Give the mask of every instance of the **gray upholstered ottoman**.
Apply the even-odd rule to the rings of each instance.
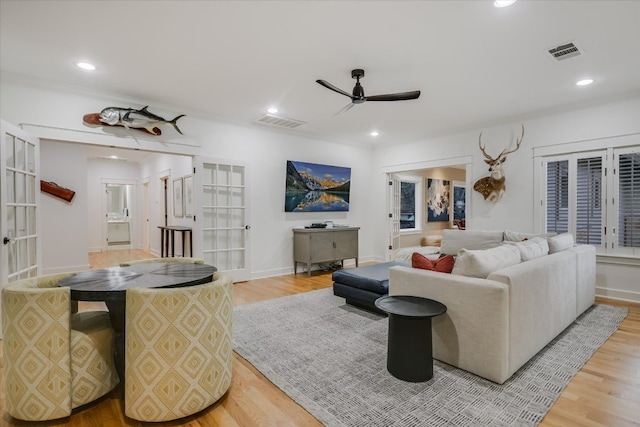
[[[332,274],[334,295],[344,297],[347,303],[380,313],[381,311],[375,307],[374,301],[380,297],[388,294],[389,268],[396,265],[403,266],[410,266],[410,264],[401,262],[388,262],[356,268],[339,270]]]

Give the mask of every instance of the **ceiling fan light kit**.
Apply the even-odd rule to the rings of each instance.
[[[365,73],[363,69],[353,69],[351,72],[351,77],[357,80],[351,94],[339,88],[324,80],[320,79],[316,80],[317,83],[333,91],[348,97],[351,99],[351,104],[342,109],[338,114],[348,110],[355,104],[361,104],[367,101],[396,101],[417,99],[420,95],[421,92],[419,90],[407,92],[369,96],[365,96],[364,89],[360,83],[360,78],[364,77]]]

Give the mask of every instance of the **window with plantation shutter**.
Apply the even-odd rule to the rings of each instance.
[[[576,183],[576,207],[575,211],[576,217],[576,228],[575,239],[576,243],[585,244],[591,244],[599,247],[602,243],[602,225],[603,219],[602,186],[603,182],[602,171],[602,157],[581,158],[577,158]]]
[[[569,197],[568,182],[568,160],[547,162],[546,215],[546,232],[551,232],[562,233],[568,231],[569,206],[568,201]]]
[[[618,246],[640,248],[640,152],[632,152],[617,155],[618,187]]]
[[[535,215],[540,224],[542,231],[559,233],[568,232],[572,233],[577,244],[589,244],[595,246],[599,254],[606,255],[630,257],[640,257],[640,145],[631,144],[612,147],[598,147],[590,151],[563,154],[559,153],[541,157],[540,182],[541,211]]]

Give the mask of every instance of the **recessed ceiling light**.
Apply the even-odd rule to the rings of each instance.
[[[592,79],[584,79],[577,82],[576,81],[576,85],[581,86],[585,86],[590,84],[594,82],[594,80]]]
[[[274,107],[269,107],[267,110],[268,113],[273,114],[277,113],[278,112],[278,108]]]
[[[374,137],[379,135],[379,132],[377,131],[372,131],[371,133],[370,131],[370,136]]]
[[[496,8],[506,7],[511,5],[515,3],[517,1],[515,0],[495,0],[493,4]]]
[[[84,62],[77,62],[76,65],[79,68],[89,71],[94,71],[96,70],[96,66],[90,63]]]

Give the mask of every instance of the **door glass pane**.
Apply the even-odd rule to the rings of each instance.
[[[244,248],[244,230],[232,230],[232,237],[231,248],[236,249],[240,249]]]
[[[238,166],[233,166],[233,168],[231,180],[231,185],[236,186],[244,186],[244,167]]]
[[[217,238],[217,241],[220,248],[230,248],[231,239],[230,236],[231,231],[229,230],[217,230],[216,234]]]
[[[16,202],[15,181],[15,177],[16,173],[12,171],[7,170],[6,175],[7,175],[6,190],[6,202],[12,204]]]
[[[31,266],[36,265],[37,261],[36,256],[37,253],[36,248],[36,237],[32,237],[28,239],[28,265]]]
[[[216,191],[215,187],[208,185],[203,188],[203,197],[202,201],[203,207],[211,206],[215,206],[217,205],[216,196]]]
[[[230,191],[231,191],[229,187],[218,187],[218,191],[217,200],[218,204],[215,206],[222,206],[226,207],[231,206],[231,195]]]
[[[27,178],[27,198],[26,202],[29,204],[35,204],[35,195],[36,195],[35,191],[36,180],[34,175],[28,175]]]
[[[28,258],[27,243],[27,239],[20,239],[15,242],[14,246],[17,246],[17,271],[26,269],[28,266]]]
[[[242,207],[244,202],[244,188],[237,187],[233,187],[232,189],[231,200],[230,206],[237,207],[239,206]]]
[[[244,268],[245,264],[244,257],[244,250],[235,250],[231,252],[232,264],[234,269],[240,269]]]
[[[215,228],[216,226],[216,220],[215,222],[216,217],[213,210],[211,209],[203,209],[203,228]]]
[[[209,164],[204,164],[203,167],[202,180],[204,185],[211,184],[215,183],[215,165]]]
[[[230,252],[226,251],[222,251],[224,252],[218,252],[217,255],[217,262],[216,267],[217,265],[218,270],[224,271],[228,271],[232,270],[232,266],[230,258]]]
[[[230,210],[228,209],[217,209],[218,215],[218,227],[223,228],[230,228],[231,226],[231,219]]]
[[[28,143],[27,146],[27,166],[26,170],[30,173],[35,173],[35,146],[32,144]]]
[[[220,185],[230,185],[230,172],[231,166],[229,165],[218,165],[215,184]]]
[[[16,222],[15,218],[16,214],[16,207],[8,206],[7,209],[7,237],[12,238],[16,237]]]
[[[22,173],[16,173],[15,178],[15,192],[16,202],[21,204],[25,204],[27,200],[26,189],[26,180],[27,176]]]
[[[27,234],[26,226],[27,228],[26,219],[26,207],[22,206],[16,206],[16,216],[15,220],[16,230],[16,237],[25,237]]]
[[[26,152],[25,141],[17,138],[15,140],[15,165],[16,169],[22,170],[26,170],[25,160]]]
[[[33,206],[27,208],[28,212],[28,225],[27,234],[30,235],[36,235],[37,233],[37,229],[36,208]]]
[[[218,249],[217,248],[217,246],[215,230],[203,230],[204,244],[204,252],[214,250]]]
[[[240,228],[244,229],[245,220],[244,219],[244,209],[235,208],[237,209],[231,209],[232,215],[231,221],[232,221],[231,227],[236,228]]]
[[[6,145],[6,166],[9,168],[15,168],[15,149],[14,138],[12,135],[6,134],[5,147]]]

